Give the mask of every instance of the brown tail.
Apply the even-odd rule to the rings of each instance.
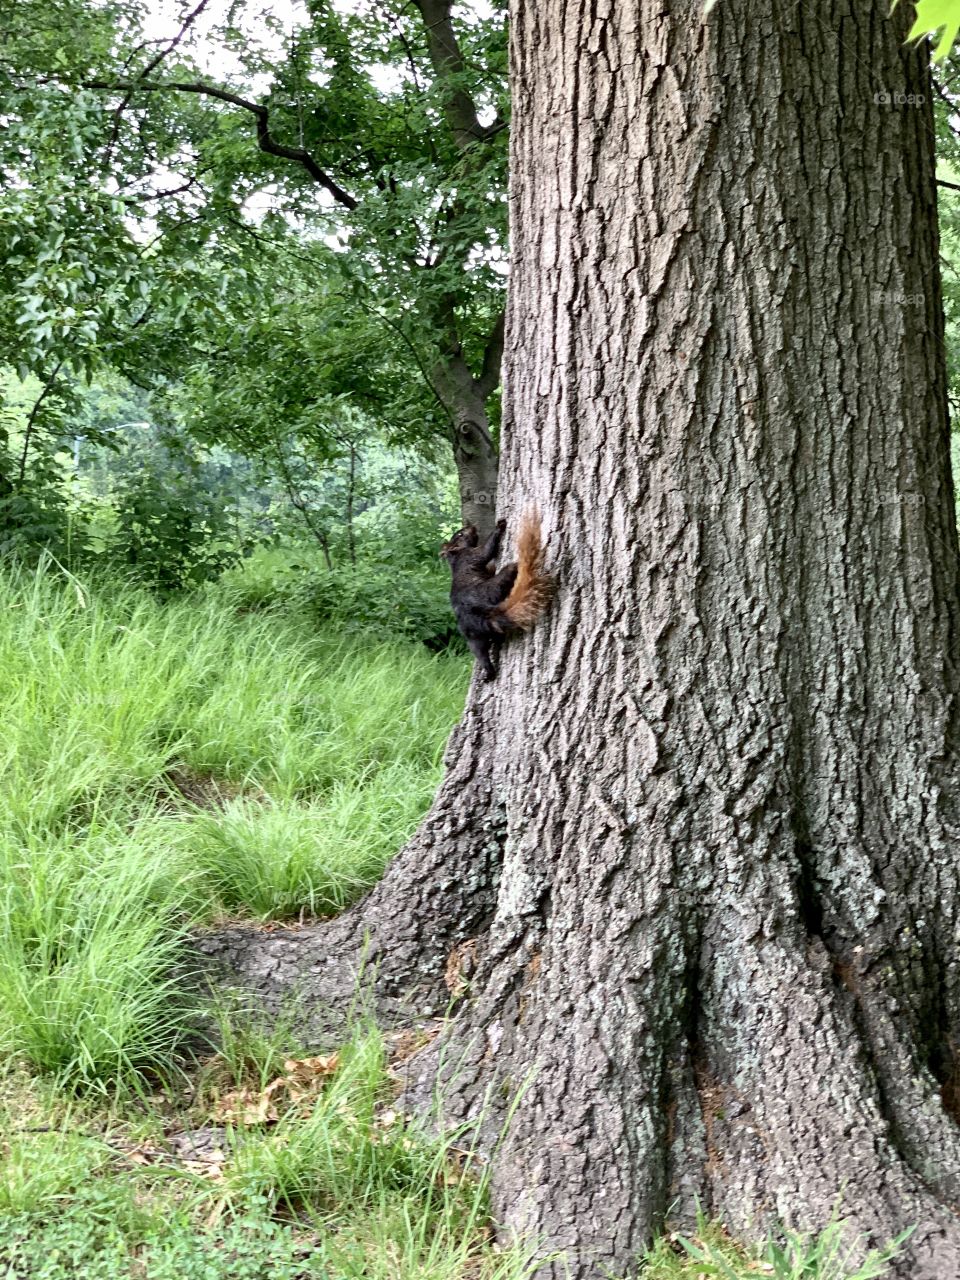
[[[544,570],[545,549],[541,537],[540,513],[534,510],[526,513],[522,520],[518,537],[518,573],[514,584],[507,598],[493,610],[493,618],[499,616],[516,628],[527,630],[531,628],[547,606],[553,594],[554,586],[552,578]]]

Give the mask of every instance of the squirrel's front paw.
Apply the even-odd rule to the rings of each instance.
[[[505,531],[507,525],[507,521],[501,518],[497,522],[496,526],[499,532],[502,533]]]

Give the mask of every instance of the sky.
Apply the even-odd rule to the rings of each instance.
[[[223,81],[241,70],[235,60],[217,43],[209,41],[209,33],[224,21],[232,6],[233,0],[209,0],[208,5],[193,28],[198,37],[194,50],[207,73]],[[251,3],[240,6],[244,14],[241,25],[268,48],[279,49],[280,39],[258,19],[263,15],[272,15],[281,22],[283,32],[289,34],[306,16],[305,5],[299,0],[265,0],[264,3]],[[198,0],[144,0],[147,15],[146,34],[151,38],[168,38],[176,33],[184,16],[195,8]],[[473,0],[458,6],[461,11],[469,11],[481,17],[490,17],[493,9],[485,0]],[[361,6],[358,0],[338,0],[337,7],[344,11],[358,10]]]
[[[209,0],[208,5],[191,29],[195,36],[191,49],[207,73],[222,81],[240,73],[238,62],[220,44],[210,40],[210,32],[224,22],[232,6],[232,0]],[[305,6],[297,0],[269,0],[269,3],[244,5],[242,26],[268,47],[279,48],[281,39],[257,18],[268,13],[281,21],[285,33],[290,33],[305,16]],[[175,0],[146,0],[144,7],[146,18],[144,25],[146,35],[152,39],[170,38],[177,32],[185,15],[195,9],[197,0],[180,3]]]

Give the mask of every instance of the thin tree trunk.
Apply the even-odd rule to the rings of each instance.
[[[482,534],[489,533],[495,525],[498,475],[498,453],[492,440],[486,402],[488,394],[461,356],[450,356],[434,369],[434,378],[440,397],[450,413],[454,458],[457,470],[461,505],[461,515],[464,526],[475,524]]]
[[[289,500],[302,517],[307,528],[321,548],[327,570],[331,572],[333,565],[329,548],[329,537],[327,531],[314,518],[309,506],[304,500],[292,476],[280,442],[277,440],[272,442]]]
[[[443,1068],[450,1118],[486,1111],[492,1133],[509,1097],[521,1096],[493,1169],[494,1210],[502,1225],[562,1250],[575,1277],[624,1272],[669,1208],[688,1218],[697,1198],[736,1232],[761,1233],[779,1218],[806,1228],[822,1227],[844,1187],[843,1213],[876,1241],[917,1226],[897,1275],[922,1280],[960,1276],[960,1133],[956,1124],[960,997],[956,755],[960,570],[949,459],[926,52],[902,45],[908,16],[887,6],[724,0],[705,18],[700,0],[663,7],[573,1],[514,6],[513,247],[501,506],[512,528],[531,503],[540,507],[560,588],[555,607],[528,639],[508,645],[496,684],[474,684],[437,806],[376,891],[331,930],[372,931],[386,991],[435,992],[446,948],[476,957],[468,998],[439,1044],[421,1055],[411,1097]],[[322,931],[281,981],[312,991],[327,955]]]
[[[24,486],[29,455],[33,444],[33,438],[40,410],[44,402],[55,388],[57,378],[64,362],[60,361],[55,366],[43,384],[40,393],[34,402],[29,413],[25,426],[17,473],[15,488],[18,492]]]
[[[354,508],[356,473],[357,452],[352,440],[349,444],[349,465],[346,510],[346,517],[349,559],[351,564],[356,564],[356,553],[354,523]]]

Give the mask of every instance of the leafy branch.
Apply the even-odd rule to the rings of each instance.
[[[230,91],[204,81],[175,81],[161,82],[137,79],[125,82],[94,80],[83,82],[83,88],[119,92],[131,96],[137,92],[161,92],[170,91],[204,96],[236,106],[255,116],[257,145],[262,152],[297,163],[343,207],[351,211],[358,207],[358,201],[328,174],[305,148],[289,146],[276,140],[270,129],[270,110],[267,105],[250,100]]]

